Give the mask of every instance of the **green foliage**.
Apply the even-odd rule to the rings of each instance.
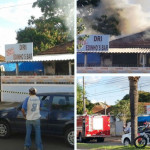
[[[150,102],[150,92],[140,91],[139,92],[139,102]]]
[[[111,111],[112,114],[120,119],[125,123],[128,118],[129,120],[130,114],[130,104],[129,100],[118,100],[116,103],[116,105],[112,106]]]
[[[150,102],[150,92],[140,91],[139,92],[139,102]],[[129,95],[130,94],[126,94],[123,98],[124,100],[128,100],[130,98]]]
[[[81,85],[77,84],[77,114],[83,114],[83,89]],[[89,101],[91,100],[89,100],[86,98],[85,97],[86,101],[86,110],[88,114],[92,114],[92,109],[94,106],[94,104]],[[85,94],[86,94],[85,90],[84,93]]]
[[[106,13],[100,14],[102,13],[98,14],[99,5],[100,7],[101,3],[101,0],[78,0],[77,3],[79,13],[78,17],[84,21],[81,21],[85,23],[78,25],[77,26],[77,31],[79,32],[78,34],[82,32],[84,29],[88,27],[89,30],[92,29],[98,33],[113,35],[119,35],[121,34],[119,30],[119,24],[118,13],[112,13],[112,15],[108,16],[107,17]],[[93,13],[96,8],[97,10],[97,15],[93,15]],[[98,16],[100,17],[97,17]]]
[[[127,100],[118,100],[116,103],[116,105],[112,106],[111,110],[111,114],[112,114],[117,117],[125,123],[126,123],[126,121],[131,119],[130,105],[130,101],[129,99]],[[141,104],[139,105],[138,106],[138,113],[139,115],[143,114],[145,110],[144,111],[144,106],[145,105]]]
[[[92,111],[93,106],[94,108],[94,104],[89,101],[91,100],[86,99],[86,109],[88,114],[92,114],[93,112]]]
[[[77,34],[79,34],[85,29],[85,25],[83,23],[83,19],[78,17],[77,18]]]
[[[83,97],[82,99],[83,94],[83,90],[82,85],[81,87],[78,83],[77,85],[77,114],[83,114]]]
[[[31,17],[28,21],[28,27],[26,27],[17,31],[17,37],[18,43],[29,42],[33,42],[34,44],[34,54],[36,54],[41,51],[44,51],[62,43],[64,43],[70,40],[72,40],[69,29],[68,28],[65,23],[65,17],[63,11],[64,7],[66,7],[69,11],[70,5],[70,3],[67,4],[69,5],[62,4],[62,7],[59,6],[57,0],[37,0],[33,5],[33,7],[39,7],[43,13],[43,14],[40,18],[36,19],[32,15]],[[69,51],[73,52],[74,48]]]

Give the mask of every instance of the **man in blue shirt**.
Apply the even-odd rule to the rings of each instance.
[[[34,127],[35,131],[35,138],[37,150],[43,150],[42,142],[41,138],[40,123],[40,109],[41,105],[40,100],[36,95],[37,90],[34,88],[30,88],[29,90],[29,94],[30,96],[26,98],[24,102],[23,101],[22,110],[23,115],[26,120],[26,135],[24,147],[25,150],[30,150],[31,144],[31,135],[32,127]]]

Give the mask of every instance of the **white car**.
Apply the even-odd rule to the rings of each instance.
[[[131,133],[129,133],[122,135],[121,141],[123,145],[124,143],[124,146],[128,146],[131,142]],[[139,135],[143,135],[147,138],[147,144],[150,144],[149,140],[148,139],[149,139],[146,133],[144,132],[142,133],[138,133],[138,137]]]
[[[121,140],[122,144],[125,144],[123,145],[128,146],[131,142],[131,133],[127,133],[129,134],[123,134]]]
[[[131,142],[131,133],[126,133],[128,134],[123,134],[121,140],[122,144],[125,144],[123,145],[128,146]],[[144,126],[140,126],[139,128],[138,126],[138,131],[141,132]],[[142,133],[138,133],[138,137],[140,135],[144,135],[146,133],[144,132]],[[149,141],[148,139],[148,143],[149,145]]]

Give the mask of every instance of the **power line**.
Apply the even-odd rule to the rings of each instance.
[[[91,94],[89,95],[88,93],[88,97],[92,97],[93,95],[96,96],[103,95],[104,94],[108,94],[112,93],[119,92],[126,90],[130,89],[129,88],[129,87],[130,86],[121,88],[121,90],[116,89],[114,90],[104,91],[99,93]],[[141,86],[143,85],[140,86],[142,87],[149,86],[150,84],[146,84],[146,85]],[[142,84],[144,84],[143,82]]]
[[[16,7],[28,5],[32,4],[34,3],[28,3],[24,4],[21,4],[15,5],[4,7],[0,7],[0,10],[3,9],[14,7]]]
[[[126,81],[126,79],[116,79],[118,80],[114,80],[110,82],[109,81],[104,83],[98,83],[96,84],[91,86],[90,84],[90,87],[86,87],[89,88],[94,86],[95,87],[103,85],[112,84],[118,82],[120,85],[120,82],[125,81]],[[119,80],[119,82],[117,81]]]
[[[115,83],[118,82],[119,83],[120,81],[126,81],[126,78],[123,77],[124,78],[120,77],[120,78],[117,77],[110,79],[110,81],[107,78],[106,80],[100,81],[98,83],[96,83],[92,81],[92,82],[85,82],[85,84],[87,88],[93,87],[93,86],[95,87],[100,85],[104,85],[104,84],[111,84],[111,83]],[[91,86],[89,87],[89,86]],[[118,81],[119,81],[119,82]]]
[[[105,83],[110,82],[109,80],[113,81],[116,80],[114,81],[121,79],[127,79],[123,77],[114,77],[114,78],[107,80],[109,79],[102,80],[104,81],[99,81],[100,83],[104,83],[107,82]],[[84,82],[88,85],[95,84],[100,84],[98,83],[93,83],[93,81],[90,82],[89,80],[88,82]],[[95,77],[96,79],[96,76]]]

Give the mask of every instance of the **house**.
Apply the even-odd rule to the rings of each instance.
[[[30,87],[34,87],[39,91],[44,93],[49,92],[74,92],[74,58],[75,58],[74,54],[70,53],[68,53],[68,48],[73,46],[73,41],[71,42],[65,43],[52,48],[45,51],[41,52],[36,55],[30,60],[25,59],[25,60],[11,60],[6,62],[2,62],[0,65],[4,67],[4,71],[1,73],[3,73],[1,77],[1,94],[0,101],[16,102],[20,102],[24,100],[28,95],[28,90]]]
[[[78,71],[79,73],[90,72],[98,73],[103,72],[109,73],[116,72],[114,73],[120,72],[118,73],[137,72],[150,72],[150,37],[148,33],[150,32],[150,28],[148,30],[138,33],[122,37],[118,37],[118,38],[109,42],[109,50],[107,51],[95,51],[91,50],[85,51],[81,51],[79,50],[77,54],[78,59],[77,60]]]
[[[3,65],[5,69],[5,75],[46,75],[73,75],[74,73],[74,54],[70,53],[69,54],[68,48],[72,47],[73,45],[73,41],[71,41],[54,47],[45,51],[43,51],[34,56],[32,60],[14,60],[1,63],[0,65]]]

